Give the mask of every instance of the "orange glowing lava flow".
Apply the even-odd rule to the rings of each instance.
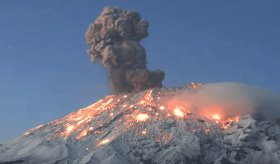
[[[59,136],[66,138],[72,134],[74,132],[78,132],[78,134],[76,138],[79,139],[85,136],[93,130],[93,128],[88,126],[88,123],[93,120],[96,116],[105,111],[114,108],[114,107],[118,102],[115,98],[114,96],[108,96],[103,99],[99,101],[94,104],[80,110],[76,112],[74,112],[61,119],[51,122],[55,125],[59,124],[63,124],[64,129],[59,132],[58,135]]]
[[[55,125],[61,124],[63,128],[57,130],[57,135],[66,139],[72,134],[76,134],[76,139],[81,139],[90,134],[98,135],[103,133],[102,128],[112,120],[117,119],[116,125],[118,130],[118,132],[109,138],[97,141],[97,145],[103,145],[108,143],[131,127],[138,126],[147,121],[152,124],[154,120],[159,121],[170,119],[178,119],[185,120],[185,118],[198,117],[213,122],[223,129],[227,129],[233,123],[239,121],[239,117],[225,117],[224,111],[220,106],[210,107],[203,109],[193,108],[193,104],[189,102],[183,102],[179,100],[174,101],[168,97],[167,102],[163,102],[163,98],[161,92],[152,92],[155,90],[148,90],[134,97],[130,95],[120,95],[108,96],[92,105],[78,111],[72,113],[61,119],[53,121],[52,124]],[[142,129],[138,133],[142,135],[147,135],[151,133],[146,129]],[[195,89],[200,87],[200,85],[192,84],[192,88]],[[211,130],[204,130],[207,133]]]
[[[149,91],[144,95],[142,100],[141,99],[140,104],[142,102],[143,104],[152,105],[153,105],[153,99],[152,95],[152,91],[153,90]]]

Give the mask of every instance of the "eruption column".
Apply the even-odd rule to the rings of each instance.
[[[159,70],[151,71],[146,68],[146,53],[144,48],[140,44],[140,40],[148,36],[148,29],[149,23],[141,18],[140,14],[136,12],[114,8],[104,8],[100,16],[98,16],[95,22],[90,25],[86,33],[86,39],[89,46],[88,53],[92,60],[101,63],[108,71],[111,89],[115,93],[135,92],[156,87],[162,87],[162,80],[164,79],[165,73]]]

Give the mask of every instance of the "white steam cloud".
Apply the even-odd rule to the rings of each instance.
[[[280,118],[280,97],[277,95],[267,90],[256,87],[241,84],[237,83],[211,83],[200,86],[202,88],[192,90],[186,89],[175,94],[171,98],[164,99],[164,103],[170,106],[178,105],[183,107],[192,113],[218,113],[224,116],[232,116],[236,115],[241,116],[250,114],[251,115],[259,115],[268,120],[272,120]]]

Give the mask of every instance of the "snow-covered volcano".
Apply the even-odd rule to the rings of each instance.
[[[193,113],[184,106],[168,105],[168,99],[182,91],[195,92],[200,89],[201,85],[193,83],[182,88],[157,88],[135,93],[108,96],[93,104],[87,107],[74,112],[60,119],[51,122],[45,125],[41,125],[30,130],[5,144],[0,146],[0,163],[3,164],[70,164],[131,164],[135,163],[144,164],[175,164],[179,163],[208,164],[229,164],[233,163],[260,164],[280,164],[280,127],[278,121],[267,121],[255,119],[250,115],[242,115],[224,116],[218,113],[209,114],[209,116],[197,113]]]

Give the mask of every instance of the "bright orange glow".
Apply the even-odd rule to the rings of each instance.
[[[165,110],[165,107],[164,106],[160,106],[159,109],[161,110]]]
[[[185,115],[185,114],[181,109],[180,107],[176,107],[173,112],[175,116],[182,117],[186,116]]]
[[[145,104],[145,101],[143,100],[139,103],[141,104]]]
[[[226,118],[223,120],[222,120],[220,124],[221,124],[221,128],[226,129],[233,123],[235,123],[239,121],[240,117],[238,116],[234,117],[230,117]]]
[[[94,130],[88,126],[88,123],[93,119],[99,114],[107,110],[113,109],[119,101],[113,96],[108,96],[93,104],[85,108],[81,109],[76,112],[74,112],[61,119],[53,121],[52,124],[55,125],[62,124],[64,128],[64,129],[58,132],[57,135],[58,136],[64,137],[65,139],[75,132],[77,133],[76,139],[80,139],[84,137],[92,131]],[[102,126],[102,121],[98,122],[98,126]]]
[[[151,90],[147,92],[146,92],[142,99],[139,101],[139,104],[153,105],[153,101],[152,90]]]
[[[141,113],[137,115],[136,118],[137,121],[144,122],[149,118],[149,115],[148,115],[144,113]]]
[[[214,114],[210,116],[215,120],[220,121],[221,120],[221,116],[218,114]]]
[[[219,123],[224,117],[225,119],[224,113],[224,109],[222,108],[217,105],[213,106],[211,106],[203,109],[200,114],[208,119],[215,121],[217,123]]]
[[[75,127],[73,125],[69,125],[66,129],[67,132],[71,132]]]
[[[113,98],[109,99],[106,103],[104,103],[105,106],[110,104],[113,100]]]
[[[174,115],[178,117],[182,117],[186,116],[187,113],[190,113],[191,106],[192,105],[185,101],[175,100],[167,100],[166,104],[163,105],[164,109],[169,112],[174,114]]]
[[[234,123],[239,121],[239,116],[227,117],[222,106],[217,104],[205,107],[200,107],[194,106],[191,102],[185,102],[188,100],[174,100],[168,98],[165,102],[164,93],[158,92],[154,92],[154,90],[147,90],[139,97],[131,96],[131,94],[125,95],[116,95],[108,96],[92,105],[70,114],[63,118],[54,121],[50,124],[55,125],[62,126],[63,128],[57,130],[55,137],[62,137],[65,139],[72,136],[79,140],[89,135],[93,135],[93,138],[103,135],[105,131],[101,130],[105,124],[106,125],[115,117],[117,118],[116,123],[117,132],[111,135],[109,139],[100,140],[96,142],[98,146],[103,145],[108,143],[129,129],[134,128],[141,128],[141,130],[136,132],[139,135],[150,135],[145,126],[149,124],[140,124],[149,121],[153,116],[153,121],[149,122],[159,121],[171,119],[197,118],[210,121],[210,123],[217,124],[222,129],[227,129]],[[211,128],[205,129],[193,128],[193,132],[202,130],[206,133],[211,133]],[[166,138],[171,139],[173,138],[165,133],[159,136],[158,140]],[[192,88],[200,87],[198,85],[193,85]],[[30,131],[25,134],[26,136],[32,132]],[[38,126],[40,129],[42,126]]]
[[[141,134],[146,135],[147,133],[147,129],[146,129],[142,131]]]
[[[102,140],[96,145],[100,146],[104,145],[110,142],[110,140],[109,139],[106,139]]]
[[[230,118],[229,117],[229,121],[232,122],[238,122],[240,119],[240,117],[238,116]]]

